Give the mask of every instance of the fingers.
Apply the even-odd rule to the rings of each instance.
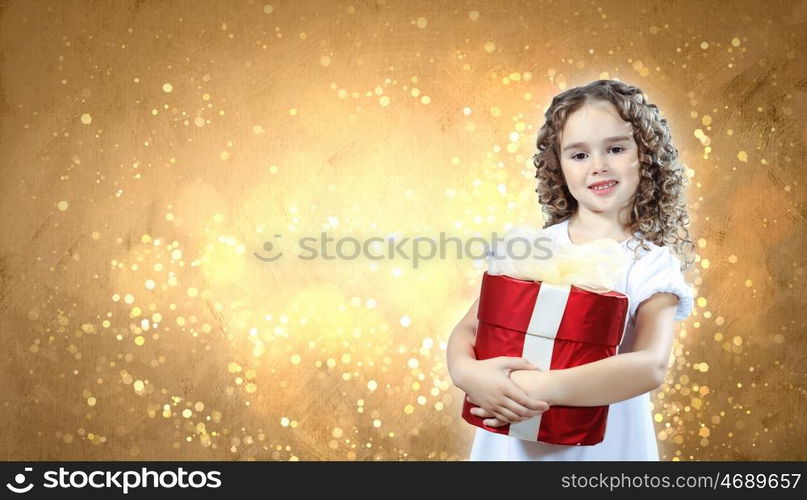
[[[495,419],[487,419],[483,422],[486,426],[493,427],[500,427],[508,424],[508,422],[503,422],[499,420],[494,418]]]
[[[513,381],[504,389],[503,394],[506,399],[504,405],[519,415],[535,416],[549,409],[549,405],[546,402],[535,399],[530,396]]]
[[[520,417],[507,408],[499,402],[492,402],[486,405],[487,409],[481,407],[471,408],[471,414],[477,414],[478,410],[486,413],[482,417],[492,417],[504,422],[512,422],[519,421]]]
[[[502,420],[504,417],[497,417],[494,413],[479,407],[475,407],[470,410],[471,414],[484,419],[485,426],[486,425],[495,427],[523,421],[532,417],[523,417],[512,420]]]
[[[497,424],[493,426],[497,426],[515,424],[529,419],[525,418],[517,417],[512,419],[503,417],[504,416],[500,416],[490,419],[486,419]]]
[[[533,398],[525,391],[516,384],[514,383],[504,391],[506,396],[520,406],[532,411],[537,411],[542,412],[549,409],[549,405],[544,401]]]
[[[518,421],[534,417],[541,414],[544,411],[538,410],[533,410],[529,408],[523,406],[508,398],[503,405],[505,409],[502,410],[503,413],[508,412],[514,415],[514,418],[520,420]]]
[[[539,369],[539,367],[527,359],[525,358],[520,358],[523,360],[523,364],[524,368],[522,369]]]
[[[510,370],[527,369],[539,369],[537,366],[525,358],[521,357],[513,357],[501,356],[500,361],[499,367]]]
[[[502,384],[502,397],[497,401],[488,402],[485,406],[491,407],[495,407],[496,412],[484,410],[478,402],[474,400],[471,396],[466,394],[465,399],[475,407],[470,410],[471,414],[485,418],[496,418],[506,423],[519,422],[536,416],[549,409],[549,405],[546,402],[537,400],[531,397],[512,381],[507,381]]]
[[[524,404],[514,400],[508,407],[515,417],[521,419],[529,418],[549,409],[549,405],[542,401],[533,400],[526,396],[529,404]],[[483,417],[493,416],[493,414],[485,410],[475,401],[471,397],[466,395],[465,399],[475,407],[470,410],[472,414]],[[478,410],[486,413],[483,415],[476,412]],[[507,405],[509,401],[505,400],[502,404]]]
[[[503,405],[499,405],[498,411],[490,411],[485,409],[480,406],[467,394],[465,400],[474,405],[474,407],[469,410],[471,414],[484,418],[489,417],[496,418],[506,423],[519,421],[530,417],[525,417],[518,415]]]
[[[523,408],[527,411],[534,415],[537,415],[544,412],[549,409],[549,403],[534,398],[527,394],[519,394],[516,390],[511,394],[506,395],[513,403],[518,405],[519,408]]]
[[[493,413],[494,417],[501,421],[508,422],[517,422],[522,420],[522,416],[516,413],[506,406],[502,406],[496,409]]]
[[[521,418],[502,406],[499,411],[490,411],[483,408],[468,395],[464,398],[475,407],[469,410],[472,415],[478,416],[484,418],[494,418],[499,420],[499,421],[507,423],[511,421],[519,421]]]
[[[481,407],[475,407],[470,410],[470,413],[481,418],[505,418],[501,412],[497,412],[491,411]]]
[[[492,420],[498,420],[503,425],[518,422],[532,418],[519,416],[505,409],[498,411],[487,410],[481,407],[475,407],[470,410],[471,414],[481,418],[486,418]]]
[[[471,414],[481,418],[495,418],[492,412],[480,407],[475,407],[470,410]]]

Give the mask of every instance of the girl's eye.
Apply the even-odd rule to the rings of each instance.
[[[578,159],[577,157],[582,154],[586,154],[584,153],[576,153],[570,158],[573,159]],[[615,146],[611,148],[611,150],[615,149],[624,150],[626,149],[620,146]]]

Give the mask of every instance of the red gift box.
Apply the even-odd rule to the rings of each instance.
[[[571,285],[563,285],[521,280],[502,275],[492,275],[484,272],[477,313],[478,323],[475,345],[476,358],[480,360],[503,356],[524,357],[543,370],[551,370],[569,368],[600,360],[615,355],[624,334],[629,310],[629,298],[624,294],[614,291],[599,293]],[[592,445],[602,442],[604,438],[609,405],[592,407],[555,406],[538,416],[524,421],[499,427],[485,426],[483,418],[469,413],[474,406],[465,399],[461,413],[464,420],[488,431],[527,440],[563,445]]]

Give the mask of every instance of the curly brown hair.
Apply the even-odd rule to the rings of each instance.
[[[641,89],[615,80],[596,80],[587,85],[569,89],[554,97],[545,114],[545,122],[537,134],[537,152],[533,157],[538,183],[536,190],[546,218],[545,228],[567,220],[577,211],[578,203],[568,189],[561,167],[560,156],[560,135],[570,114],[589,101],[598,100],[611,102],[623,120],[632,124],[634,138],[639,150],[640,180],[633,202],[629,227],[631,234],[640,233],[641,239],[633,250],[637,255],[639,247],[649,251],[646,240],[661,246],[668,246],[680,259],[682,272],[691,266],[694,259],[689,256],[694,247],[687,228],[690,223],[684,194],[688,181],[683,167],[678,160],[678,150],[674,147],[666,119],[662,118],[656,105],[649,103]]]

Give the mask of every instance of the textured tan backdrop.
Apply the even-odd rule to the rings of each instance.
[[[688,195],[700,259],[688,276],[698,293],[694,315],[680,325],[667,382],[653,396],[653,411],[663,460],[807,459],[804,312],[805,126],[804,69],[806,2],[435,2],[351,1],[289,2],[3,1],[0,26],[2,57],[2,241],[0,323],[0,455],[1,459],[465,460],[474,429],[460,419],[461,393],[449,382],[444,347],[452,328],[478,292],[481,268],[470,259],[431,260],[415,268],[406,260],[302,261],[291,243],[326,229],[331,236],[485,235],[511,224],[542,225],[530,161],[541,116],[552,95],[598,78],[616,78],[641,86],[667,117],[692,182]],[[272,264],[258,259],[266,240],[285,254]]]

